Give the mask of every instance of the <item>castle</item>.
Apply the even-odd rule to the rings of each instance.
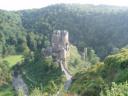
[[[51,42],[52,44],[52,55],[53,59],[55,59],[59,64],[61,60],[63,63],[64,65],[65,63],[65,68],[67,66],[66,63],[66,61],[69,55],[69,36],[67,31],[65,30],[55,30],[53,33]]]
[[[64,73],[66,77],[67,80],[64,85],[65,90],[68,90],[69,86],[70,86],[72,81],[72,77],[68,70],[67,62],[69,57],[70,50],[69,49],[69,36],[68,31],[64,30],[55,30],[52,35],[51,43],[51,47],[50,47],[44,50],[46,51],[42,52],[44,53],[44,56],[51,55],[52,55],[52,57],[54,61],[55,62],[60,65],[61,69]]]

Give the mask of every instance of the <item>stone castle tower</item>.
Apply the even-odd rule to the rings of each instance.
[[[55,30],[52,35],[51,44],[52,45],[48,48],[44,50],[42,50],[44,54],[44,56],[48,56],[50,55],[51,57],[51,54],[54,61],[55,62],[60,65],[61,69],[64,73],[66,77],[67,80],[64,85],[64,89],[67,90],[68,90],[68,89],[71,84],[72,80],[72,76],[68,70],[67,62],[69,57],[70,50],[69,49],[69,36],[68,31],[64,30]],[[62,95],[57,95],[60,96]]]
[[[67,31],[65,30],[55,30],[53,33],[52,38],[52,42],[51,40],[52,46],[52,53],[53,59],[57,61],[59,64],[61,60],[63,63],[63,64],[65,64],[65,67],[67,67],[66,61],[69,55],[69,36]]]

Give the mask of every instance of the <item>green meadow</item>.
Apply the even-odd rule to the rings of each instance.
[[[21,55],[11,55],[9,56],[8,56],[2,59],[3,61],[7,61],[9,63],[9,67],[13,67],[16,63],[21,62],[23,60],[23,56]]]

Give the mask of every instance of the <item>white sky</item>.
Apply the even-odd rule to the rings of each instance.
[[[123,6],[128,6],[128,0],[0,0],[0,9],[9,10],[17,10],[26,9],[39,8],[53,4],[65,3],[67,4],[71,3],[69,4],[73,3],[88,4],[92,4],[96,5],[103,4],[108,5]]]

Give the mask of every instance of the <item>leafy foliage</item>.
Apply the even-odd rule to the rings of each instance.
[[[124,83],[122,82],[126,82],[128,79],[128,66],[127,68],[128,60],[128,49],[124,49],[124,48],[118,52],[108,56],[104,61],[104,63],[92,65],[90,68],[86,69],[84,69],[76,74],[73,79],[73,81],[70,90],[71,94],[72,92],[85,96],[99,96],[102,90],[102,95],[100,96],[127,96],[127,83],[122,84]],[[116,83],[111,83],[114,82]],[[105,87],[106,86],[108,87]],[[109,89],[110,88],[112,89]]]
[[[109,55],[105,60],[106,61],[104,61],[106,65],[105,64],[105,69],[104,72],[106,69],[106,76],[105,76],[108,80],[118,82],[122,82],[127,80],[128,78],[128,49],[121,49],[119,52],[113,55]]]
[[[30,58],[25,58],[30,60],[25,60],[24,64],[22,65],[21,66],[24,79],[28,85],[31,91],[35,89],[36,87],[41,88],[41,89],[45,94],[45,92],[49,94],[53,94],[55,93],[63,87],[63,83],[64,77],[61,71],[61,70],[57,64],[53,63],[52,58],[46,58],[42,57],[40,53],[35,53],[35,54],[31,56],[29,55]],[[35,57],[32,57],[33,56]]]
[[[0,62],[0,85],[7,84],[10,79],[11,79],[10,77],[10,73],[9,70],[10,72],[9,67],[7,63],[8,62]]]
[[[102,77],[98,74],[98,70],[102,67],[102,64],[98,64],[96,65],[92,65],[94,66],[88,69],[85,69],[79,72],[74,76],[72,85],[71,86],[70,90],[71,94],[72,92],[77,94],[81,96],[100,96],[97,94],[99,94],[102,88],[104,88],[105,84],[105,83]]]
[[[105,92],[101,92],[100,96],[128,96],[128,83],[127,82],[118,84],[117,86],[117,84],[113,82],[111,88],[110,89],[108,88],[105,89]]]
[[[32,92],[30,96],[48,96],[48,93],[45,92],[44,94],[39,88],[35,88]]]
[[[14,92],[12,87],[10,83],[11,81],[11,76],[9,67],[7,62],[4,62],[0,61],[0,96],[13,96],[14,94]]]
[[[78,51],[76,47],[72,45],[71,44],[69,50],[70,50],[68,62],[68,68],[70,72],[70,73],[74,74],[78,72],[80,68],[85,67],[86,67],[85,61],[83,60],[82,59],[82,58]]]
[[[6,85],[8,84],[0,86],[0,96],[14,96],[14,92],[15,93],[11,85],[11,84]]]

